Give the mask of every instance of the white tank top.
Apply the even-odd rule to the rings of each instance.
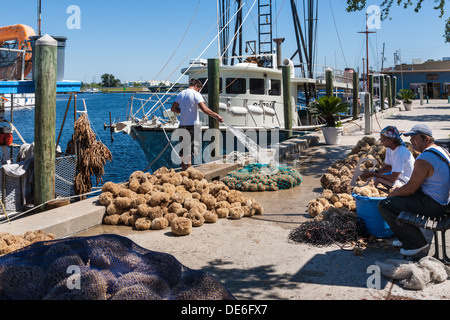
[[[449,165],[438,156],[431,152],[426,152],[426,150],[432,149],[436,151],[440,154],[446,159],[450,162],[450,158],[447,152],[440,147],[426,148],[423,153],[418,156],[417,159],[426,161],[432,165],[434,169],[434,172],[432,176],[425,179],[424,183],[422,185],[422,191],[441,204],[444,205],[448,204],[450,199],[450,172]]]

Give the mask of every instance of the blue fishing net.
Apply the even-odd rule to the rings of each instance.
[[[172,255],[146,250],[127,238],[115,235],[101,235],[90,237],[77,237],[58,240],[38,242],[4,256],[0,257],[0,299],[5,300],[166,300],[234,300],[234,298],[222,284],[208,273],[187,268],[175,259]]]
[[[250,191],[254,192],[261,191],[273,191],[289,189],[297,186],[301,184],[303,180],[302,176],[297,170],[284,166],[278,165],[275,167],[270,164],[264,164],[256,163],[247,165],[240,169],[232,171],[222,180],[229,188],[242,191]]]

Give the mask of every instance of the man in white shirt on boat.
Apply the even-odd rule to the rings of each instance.
[[[182,170],[185,170],[191,166],[192,158],[198,155],[200,151],[201,141],[200,137],[201,127],[201,123],[198,110],[199,109],[210,117],[215,118],[221,123],[224,121],[221,116],[206,106],[204,98],[200,93],[203,86],[202,82],[197,79],[191,79],[189,83],[189,87],[181,92],[177,97],[170,110],[180,114],[180,123],[179,128],[187,130],[190,135],[190,146],[185,144],[183,145],[180,153]],[[190,149],[190,152],[184,152],[184,151]]]

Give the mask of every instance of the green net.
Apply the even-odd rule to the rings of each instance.
[[[258,164],[249,164],[240,169],[233,171],[223,178],[223,182],[231,189],[243,191],[274,191],[288,189],[295,187],[301,184],[303,180],[302,176],[297,170],[284,166],[275,166],[256,163]]]
[[[235,300],[221,283],[208,273],[187,268],[169,254],[150,251],[139,246],[127,238],[115,235],[102,235],[90,237],[77,237],[59,240],[38,242],[9,254],[0,257],[0,300],[170,300]]]

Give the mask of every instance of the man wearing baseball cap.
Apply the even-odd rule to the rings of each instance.
[[[434,217],[445,215],[450,198],[450,170],[449,166],[450,160],[450,156],[447,151],[435,144],[432,131],[426,124],[417,124],[409,131],[403,135],[410,137],[411,144],[414,149],[421,153],[417,158],[414,164],[414,168],[410,179],[405,185],[391,192],[387,198],[379,202],[378,208],[381,214],[399,240],[394,242],[394,244],[402,247],[401,254],[405,256],[413,256],[426,250],[429,248],[429,244],[419,227],[407,224],[400,226],[396,223],[397,216],[403,211]]]

